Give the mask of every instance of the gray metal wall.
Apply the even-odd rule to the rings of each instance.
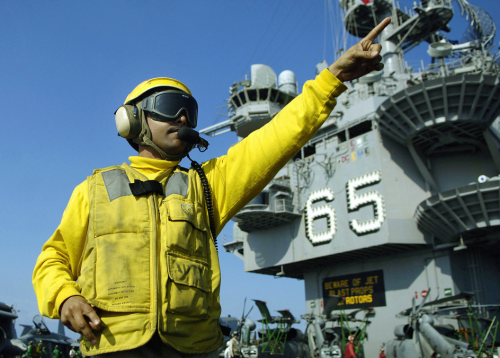
[[[418,293],[417,305],[422,301],[421,291],[430,288],[431,290],[429,299],[443,298],[445,288],[452,288],[453,295],[459,293],[453,280],[449,256],[425,250],[420,252],[401,254],[396,256],[346,264],[336,265],[333,261],[331,266],[320,271],[310,272],[305,275],[306,307],[307,313],[322,314],[322,280],[327,277],[377,270],[383,270],[386,293],[386,307],[375,307],[375,317],[369,319],[372,323],[367,330],[368,340],[365,344],[365,351],[373,356],[380,348],[382,344],[394,338],[393,330],[395,326],[408,323],[405,318],[396,318],[396,314],[412,306],[412,298]],[[311,308],[311,302],[315,302],[315,308]],[[352,323],[350,327],[356,327]]]
[[[330,241],[314,245],[306,236],[305,223],[303,216],[289,224],[252,232],[248,234],[244,243],[245,260],[245,271],[252,271],[267,267],[286,264],[385,244],[425,244],[424,236],[418,230],[413,218],[416,206],[428,196],[423,180],[415,166],[407,149],[387,138],[383,138],[376,129],[341,144],[336,138],[317,143],[315,155],[304,159],[312,180],[308,184],[294,172],[294,162],[290,163],[278,175],[290,175],[294,195],[294,203],[302,212],[309,196],[312,192],[329,187],[335,196],[331,202],[321,201],[312,206],[330,205],[336,212],[336,232],[334,238]],[[360,235],[354,232],[348,223],[352,220],[367,221],[374,219],[374,205],[361,206],[358,210],[349,211],[346,192],[346,181],[376,171],[381,171],[381,181],[357,190],[358,194],[375,191],[383,197],[385,205],[385,219],[379,230]],[[335,173],[329,178],[321,163],[326,156],[335,155]],[[321,218],[314,221],[314,231],[321,232],[327,230],[327,219]]]

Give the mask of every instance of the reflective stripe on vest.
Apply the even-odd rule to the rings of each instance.
[[[132,195],[129,185],[130,182],[127,176],[125,171],[120,169],[114,169],[109,171],[103,172],[101,174],[103,178],[108,195],[110,202],[120,197],[125,196]]]
[[[114,169],[101,173],[103,178],[110,202],[120,197],[125,196],[132,195],[129,185],[130,181],[123,169]],[[178,194],[186,198],[189,185],[189,179],[188,175],[182,172],[175,172],[169,179],[166,185],[165,192],[166,197],[173,194]]]
[[[184,197],[187,197],[187,193],[189,185],[189,179],[188,175],[182,172],[175,172],[169,179],[166,185],[165,192],[165,198],[172,194],[178,194]]]

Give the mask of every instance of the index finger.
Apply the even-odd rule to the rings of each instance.
[[[381,33],[388,25],[391,21],[391,17],[387,17],[372,30],[365,38],[365,40],[369,40],[372,43]]]
[[[96,312],[94,310],[90,305],[86,305],[88,306],[85,309],[85,311],[82,311],[83,315],[87,316],[89,318],[91,325],[93,324],[98,330],[100,323],[100,319]]]

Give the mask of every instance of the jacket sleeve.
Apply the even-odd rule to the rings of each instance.
[[[278,113],[268,124],[253,132],[246,138],[231,148],[226,155],[206,162],[203,166],[212,189],[213,195],[215,221],[217,226],[216,230],[218,234],[230,218],[234,215],[263,189],[274,177],[277,173],[313,136],[328,117],[336,104],[336,97],[346,90],[346,86],[333,75],[329,70],[325,69],[313,80],[304,83],[303,92]]]
[[[80,295],[80,287],[76,281],[78,274],[79,261],[85,245],[89,214],[88,182],[86,181],[76,187],[65,210],[60,224],[54,233],[44,245],[36,263],[32,280],[41,314],[53,318],[59,318],[59,307],[68,297]]]

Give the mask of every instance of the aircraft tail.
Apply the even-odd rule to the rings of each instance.
[[[64,325],[63,325],[61,320],[59,320],[58,325],[58,334],[66,336],[65,335],[65,329]]]

